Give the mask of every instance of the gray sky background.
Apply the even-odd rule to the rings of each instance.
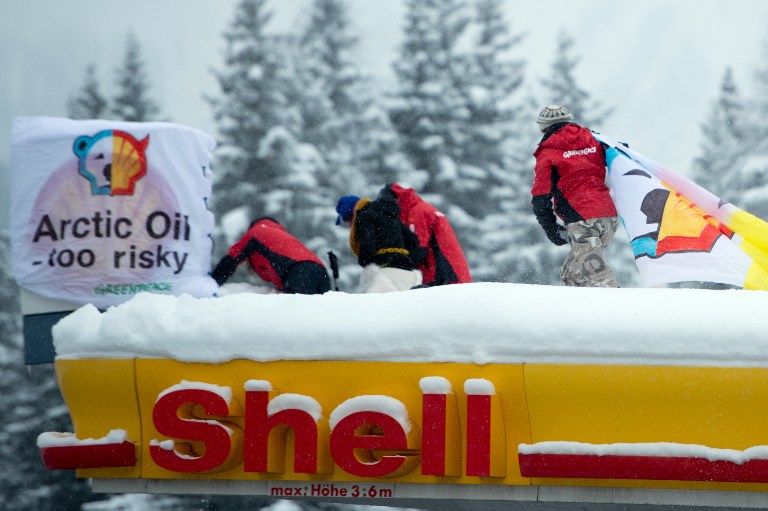
[[[576,70],[578,82],[605,105],[616,109],[600,131],[628,142],[639,151],[681,173],[687,174],[701,142],[700,126],[710,110],[726,67],[732,65],[740,91],[747,95],[754,87],[754,67],[759,65],[768,36],[768,2],[761,0],[508,0],[507,19],[514,33],[527,34],[513,55],[526,61],[528,86],[546,75],[553,59],[557,32],[564,28],[575,40],[575,54],[582,58]],[[217,134],[211,110],[203,95],[219,93],[211,69],[221,69],[225,32],[239,0],[132,0],[128,3],[111,0],[0,0],[0,168],[10,160],[10,123],[14,116],[34,115],[65,116],[67,99],[81,87],[88,63],[96,63],[102,94],[112,95],[115,70],[121,63],[129,30],[139,39],[151,82],[150,94],[161,106],[166,119]],[[358,62],[384,88],[393,81],[391,63],[397,55],[405,13],[403,0],[349,0],[354,29],[360,38]],[[283,32],[297,25],[298,14],[306,10],[310,0],[274,0],[268,6],[275,14],[272,29]],[[0,175],[0,228],[8,225],[8,175]]]

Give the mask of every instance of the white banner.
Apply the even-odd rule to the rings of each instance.
[[[630,241],[638,268],[646,284],[650,286],[676,282],[695,281],[723,283],[750,289],[768,289],[768,266],[764,266],[767,259],[761,248],[768,245],[768,224],[721,199],[683,176],[678,175],[639,153],[608,137],[595,133],[594,138],[607,145],[606,162],[617,208]]]
[[[209,276],[214,219],[206,204],[212,188],[210,162],[215,140],[201,131],[169,123],[136,123],[98,120],[76,121],[61,118],[21,117],[13,120],[11,142],[11,217],[12,271],[19,285],[42,296],[105,308],[125,301],[141,291],[177,295],[185,293],[198,297],[212,296],[218,287]]]

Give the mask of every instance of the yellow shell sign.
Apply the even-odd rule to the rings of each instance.
[[[743,490],[766,491],[768,485],[768,437],[764,425],[768,423],[768,370],[744,368],[515,364],[493,364],[297,361],[256,362],[240,360],[221,364],[185,363],[160,359],[58,360],[60,384],[75,424],[76,438],[94,441],[41,442],[44,459],[48,453],[52,468],[77,468],[80,477],[209,480],[269,480],[275,496],[311,492],[310,482],[413,483],[472,485],[552,485]],[[119,442],[99,441],[115,430],[125,431]],[[314,486],[318,492],[332,492],[332,486]]]

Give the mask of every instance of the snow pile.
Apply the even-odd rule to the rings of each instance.
[[[467,395],[484,395],[491,396],[496,394],[494,384],[488,380],[473,378],[465,381],[464,386],[464,390]]]
[[[166,389],[158,395],[156,402],[166,395],[181,390],[203,390],[216,394],[224,400],[229,405],[232,400],[232,391],[230,387],[217,385],[203,382],[191,382],[183,379],[181,382]]]
[[[531,444],[519,444],[518,449],[519,454],[549,454],[572,455],[672,457],[687,458],[702,458],[712,462],[725,461],[742,464],[748,461],[757,459],[761,460],[768,459],[768,446],[757,446],[742,450],[714,448],[699,445],[662,442],[652,443],[633,443],[593,444],[576,442],[554,441],[548,441]]]
[[[152,439],[150,442],[150,446],[155,446],[167,451],[174,450],[175,444],[175,440],[169,440],[159,441],[156,439]]]
[[[276,396],[269,401],[267,409],[268,414],[271,416],[284,410],[301,410],[309,414],[317,423],[322,417],[322,407],[318,401],[311,397],[299,394],[285,393]]]
[[[127,440],[127,432],[122,429],[113,429],[106,436],[96,439],[92,438],[82,439],[78,439],[73,433],[49,432],[45,432],[40,434],[37,439],[37,447],[41,448],[74,446],[93,445],[119,444]]]
[[[443,377],[433,376],[435,377],[427,377],[421,378],[419,385],[422,392],[426,394],[446,395],[452,392],[450,381]]]
[[[215,298],[142,294],[105,312],[86,305],[63,319],[52,329],[58,358],[173,358],[181,361],[218,363],[236,359],[263,361],[288,360],[316,360],[496,363],[577,363],[768,367],[768,336],[763,319],[768,307],[768,293],[742,290],[716,291],[684,289],[611,289],[558,287],[515,284],[474,283],[393,293],[364,295],[331,292],[321,296],[241,293]]]
[[[411,429],[407,408],[402,402],[392,397],[381,395],[362,395],[348,399],[335,408],[329,419],[329,426],[332,431],[338,423],[348,416],[360,412],[373,411],[388,415],[398,422],[405,432],[409,433]]]

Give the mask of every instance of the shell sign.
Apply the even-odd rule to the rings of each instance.
[[[211,191],[210,159],[215,143],[211,137],[199,131],[169,123],[133,123],[96,120],[80,121],[41,117],[23,117],[14,119],[12,128],[11,227],[13,273],[20,286],[41,296],[81,304],[90,303],[103,308],[121,303],[141,291],[171,294],[187,293],[196,296],[212,296],[217,286],[208,276],[212,244],[213,216],[205,204]]]
[[[269,496],[322,497],[324,492],[341,497],[363,496],[394,497],[400,483],[509,486],[534,485],[768,491],[768,408],[768,370],[755,368],[525,364],[465,364],[461,363],[290,361],[260,362],[239,360],[221,364],[191,363],[157,359],[65,359],[55,362],[61,388],[73,419],[76,434],[43,433],[37,442],[50,469],[78,469],[79,477],[122,479],[235,481],[269,481]]]

